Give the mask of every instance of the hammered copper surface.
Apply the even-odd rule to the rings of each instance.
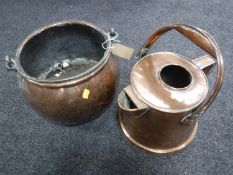
[[[117,84],[118,75],[117,62],[116,58],[113,56],[111,56],[107,64],[95,75],[89,79],[82,82],[76,82],[75,80],[66,84],[61,84],[61,87],[44,87],[29,81],[23,78],[19,78],[19,85],[25,97],[32,107],[44,117],[49,119],[55,121],[61,122],[62,124],[69,125],[81,124],[97,118],[114,97]],[[90,92],[88,99],[83,99],[82,94],[84,93],[84,89],[88,89]],[[72,85],[67,84],[72,82]],[[57,86],[60,84],[55,84]]]

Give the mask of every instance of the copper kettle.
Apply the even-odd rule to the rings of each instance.
[[[175,152],[187,146],[193,139],[197,130],[198,124],[198,118],[206,109],[211,103],[219,92],[223,79],[223,62],[220,50],[212,37],[205,31],[196,27],[183,24],[172,24],[163,27],[154,32],[143,45],[137,55],[140,59],[132,69],[130,77],[130,85],[125,88],[120,94],[118,98],[120,124],[124,133],[129,140],[138,146],[148,151],[155,153],[162,154]],[[210,54],[194,60],[189,59],[184,56],[175,53],[167,52],[162,52],[147,54],[150,47],[165,33],[173,29],[180,33],[205,51]],[[215,64],[217,68],[216,82],[210,92],[207,77],[206,77]]]

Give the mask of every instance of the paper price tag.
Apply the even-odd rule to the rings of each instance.
[[[113,54],[122,58],[129,59],[132,57],[134,51],[135,50],[124,45],[118,43],[114,43],[112,46],[112,50],[111,50]]]

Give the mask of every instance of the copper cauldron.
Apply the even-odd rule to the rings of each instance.
[[[113,31],[106,33],[103,30],[92,24],[84,21],[73,20],[60,22],[41,28],[30,35],[24,40],[17,50],[15,59],[8,57],[6,59],[6,66],[10,69],[17,70],[19,86],[22,91],[24,96],[34,109],[44,116],[45,118],[60,122],[66,125],[82,124],[98,117],[103,110],[110,102],[113,99],[118,78],[118,64],[116,59],[111,53],[111,45],[117,33]]]
[[[187,25],[181,24],[172,24],[161,28],[154,32],[142,46],[137,56],[141,58],[134,66],[131,72],[130,80],[131,84],[122,91],[118,98],[120,124],[123,131],[127,138],[138,146],[150,152],[162,154],[175,152],[187,146],[193,139],[197,130],[199,115],[209,106],[216,96],[221,86],[223,78],[223,60],[219,49],[213,38],[205,31],[201,29]],[[152,44],[158,40],[162,34],[174,29],[190,40],[209,54],[200,58],[194,60],[190,60],[183,56],[175,53],[167,52],[163,52],[148,54],[147,53]],[[208,81],[206,76],[216,63],[217,69],[216,80],[212,90],[208,93]]]

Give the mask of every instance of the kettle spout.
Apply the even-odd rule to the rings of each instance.
[[[123,89],[125,90],[121,92],[118,98],[118,105],[120,109],[120,111],[124,113],[127,116],[133,116],[137,118],[138,118],[142,116],[147,112],[148,112],[150,108],[145,104],[138,99],[134,93],[132,88],[130,85]]]
[[[209,73],[215,65],[216,64],[215,60],[208,55],[207,55],[200,57],[194,60],[193,62],[201,69],[202,69],[202,70],[207,76]]]

